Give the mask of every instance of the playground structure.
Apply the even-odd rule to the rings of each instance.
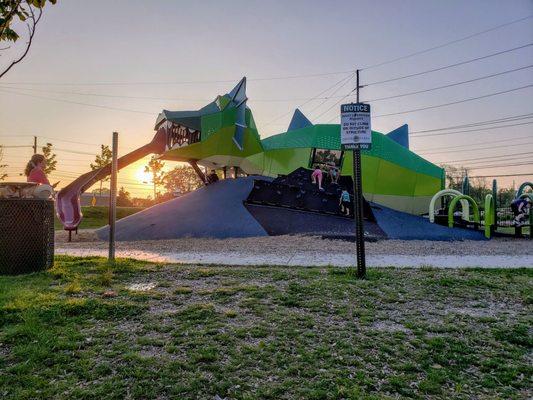
[[[195,111],[162,111],[156,119],[155,127],[156,133],[151,142],[120,158],[117,165],[120,169],[150,154],[156,154],[161,160],[188,162],[205,185],[205,190],[212,186],[218,189],[200,191],[149,209],[127,218],[117,224],[119,240],[133,240],[197,236],[235,237],[265,234],[309,233],[348,234],[353,233],[353,222],[339,213],[339,194],[344,189],[348,190],[353,200],[352,169],[352,153],[342,151],[340,141],[340,124],[312,124],[297,108],[286,131],[263,139],[259,136],[252,112],[247,106],[245,77],[227,94],[217,96],[214,101]],[[419,156],[409,149],[408,125],[404,125],[386,134],[372,131],[372,150],[362,150],[363,195],[365,200],[365,215],[370,232],[392,238],[447,240],[477,239],[483,235],[459,230],[437,229],[422,216],[430,208],[430,220],[434,218],[435,194],[454,196],[464,194],[444,191],[445,175],[444,170]],[[79,195],[112,172],[109,166],[82,175],[60,191],[57,197],[57,214],[69,234],[77,229],[82,218]],[[481,224],[479,211],[469,198],[463,196],[457,200],[462,206],[465,221],[476,230]],[[207,170],[222,170],[225,178],[230,170],[234,177],[244,180],[233,185],[211,181]],[[324,170],[325,190],[321,191],[310,181],[311,171],[317,165]],[[327,171],[333,168],[340,172],[338,183],[327,182]],[[241,220],[246,221],[247,230],[237,231]],[[303,213],[314,213],[323,215],[309,218]],[[469,219],[471,207],[474,211],[473,220]],[[208,195],[224,197],[209,200]],[[98,234],[102,237],[106,236],[105,229]],[[188,203],[194,197],[197,204]],[[202,223],[206,215],[210,218]],[[290,228],[283,227],[285,221]]]
[[[469,191],[469,182],[468,177],[465,177],[462,186],[462,192],[452,189],[447,189],[437,192],[430,201],[429,210],[429,216],[430,222],[435,222],[452,228],[457,227],[483,231],[485,237],[489,239],[494,236],[513,236],[519,238],[525,236],[524,232],[525,228],[529,228],[529,238],[533,239],[533,212],[529,210],[528,222],[517,226],[513,226],[514,215],[510,208],[498,205],[498,196],[497,181],[494,179],[492,183],[492,193],[486,194],[482,205],[478,205],[474,199],[468,195]],[[528,187],[533,190],[533,183],[529,182],[524,182],[519,188],[515,195],[515,199],[529,197],[533,203],[533,192],[525,192]],[[442,200],[448,197],[452,200],[448,202],[444,202],[443,207],[439,210],[435,209],[438,200]],[[457,214],[458,203],[461,205],[461,211]],[[514,234],[508,231],[514,227]]]

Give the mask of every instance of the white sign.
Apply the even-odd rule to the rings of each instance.
[[[341,105],[341,144],[343,149],[370,149],[372,140],[371,129],[370,104],[361,103],[353,103]]]

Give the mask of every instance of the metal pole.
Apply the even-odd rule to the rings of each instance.
[[[116,211],[117,180],[118,162],[118,132],[113,132],[112,143],[112,166],[111,171],[110,190],[109,213],[109,251],[108,260],[113,263],[115,259],[115,233]]]
[[[34,136],[34,142],[33,146],[34,154],[38,153],[37,152],[37,136]]]
[[[366,274],[365,246],[364,241],[363,210],[363,204],[361,170],[361,152],[360,148],[353,149],[353,171],[354,177],[353,181],[354,189],[354,215],[355,219],[356,241],[357,274],[357,277],[361,278],[365,278]],[[356,102],[359,103],[359,91],[360,87],[359,80],[359,69],[356,72]]]

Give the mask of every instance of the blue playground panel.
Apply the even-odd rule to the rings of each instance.
[[[215,184],[206,186],[183,196],[157,205],[117,221],[116,226],[116,240],[121,241],[172,239],[186,237],[220,238],[266,236],[267,232],[246,209],[243,204],[254,184],[254,177],[221,180]],[[107,226],[97,230],[98,237],[103,240],[108,240],[109,228]]]
[[[429,222],[429,219],[422,217],[398,211],[373,203],[371,203],[373,213],[379,226],[385,233],[389,239],[414,240],[454,241],[471,240],[487,240],[484,235],[483,232],[460,228],[450,228]]]

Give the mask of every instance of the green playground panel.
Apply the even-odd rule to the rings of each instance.
[[[301,166],[308,168],[313,148],[335,150],[340,150],[340,126],[335,124],[319,124],[278,134],[261,140],[251,110],[247,108],[245,112],[245,126],[242,151],[235,145],[234,138],[236,130],[237,108],[228,96],[224,95],[197,111],[187,112],[166,112],[162,114],[177,123],[183,122],[201,129],[201,141],[165,152],[164,158],[178,161],[219,159],[221,163],[230,162],[232,166],[238,166],[248,173],[265,175],[275,177],[280,174],[288,174]],[[445,180],[444,170],[419,156],[383,134],[372,131],[372,150],[362,150],[363,189],[365,193],[392,197],[421,198],[431,196],[443,187]],[[341,171],[342,175],[352,175],[352,152],[345,151]]]

